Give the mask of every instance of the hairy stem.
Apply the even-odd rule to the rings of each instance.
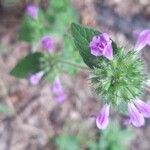
[[[90,70],[88,67],[82,66],[69,61],[63,60],[59,60],[60,64],[61,63],[67,64],[81,69],[87,70]]]

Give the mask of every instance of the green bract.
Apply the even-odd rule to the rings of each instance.
[[[140,59],[138,53],[132,50],[130,52],[126,52],[123,48],[118,48],[115,42],[113,41],[112,40],[113,53],[113,57],[115,57],[111,61],[101,56],[97,57],[91,54],[89,44],[94,36],[100,35],[102,33],[101,32],[73,23],[71,26],[72,34],[77,49],[78,49],[81,56],[84,61],[91,69],[91,81],[95,88],[98,95],[100,95],[105,102],[110,104],[114,104],[122,107],[121,105],[134,100],[142,94],[145,84],[146,77],[144,69],[144,65],[142,61]]]
[[[117,105],[121,103],[122,102],[128,102],[134,100],[142,94],[144,86],[144,82],[146,78],[146,76],[144,73],[144,65],[135,52],[131,51],[127,53],[125,51],[123,48],[120,48],[112,61],[103,61],[103,63],[98,63],[99,67],[93,69],[92,74],[91,80],[96,89],[96,92],[100,95],[101,95],[103,100],[104,100],[108,103],[116,104]]]

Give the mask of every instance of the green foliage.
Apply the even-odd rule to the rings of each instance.
[[[27,78],[30,74],[35,73],[41,71],[41,59],[45,57],[44,56],[42,53],[38,52],[35,53],[31,54],[30,54],[20,60],[15,67],[11,70],[10,74],[16,77],[21,78]]]
[[[60,52],[59,54],[61,60],[70,61],[73,63],[76,63],[81,64],[81,58],[77,51],[75,49],[72,38],[69,33],[69,27],[71,23],[71,22],[75,21],[78,22],[78,17],[76,13],[72,7],[70,1],[68,0],[51,0],[49,3],[49,7],[45,15],[49,22],[49,29],[50,35],[51,35],[59,39],[59,40],[63,40],[63,48]],[[75,67],[72,66],[66,63],[59,62],[60,65],[57,64],[57,67],[54,69],[56,73],[54,74],[60,73],[58,72],[64,71],[68,73],[73,75],[79,71],[79,68]],[[50,77],[50,73],[48,76]]]
[[[7,114],[12,114],[14,112],[5,104],[0,103],[0,113]]]
[[[51,82],[53,82],[57,76],[58,76],[62,69],[61,63],[59,63],[60,58],[60,54],[46,54],[45,57],[42,62],[41,67],[44,71],[45,73],[44,77],[46,81],[47,80]]]
[[[37,19],[33,19],[29,16],[25,15],[23,20],[22,23],[20,32],[19,37],[20,39],[28,42],[30,43],[40,40],[38,39],[42,37],[40,36],[42,36],[46,33],[46,29],[44,25],[45,19],[45,18],[42,11],[40,9],[38,13],[38,17]]]
[[[75,64],[79,64],[80,66],[80,63],[83,67],[83,64],[80,56],[78,52],[79,51],[76,51],[73,45],[74,45],[73,41],[71,36],[67,35],[64,35],[64,47],[62,51],[60,52],[62,52],[61,59],[66,60],[71,60],[71,62]],[[70,74],[76,74],[79,70],[79,68],[71,66],[72,65],[66,64],[61,64],[62,66],[63,71],[64,71]]]
[[[92,143],[90,147],[90,150],[127,150],[129,145],[129,144],[134,137],[131,130],[130,129],[126,130],[121,129],[121,128],[118,123],[114,123],[109,125],[108,129],[104,130],[101,135],[97,142],[96,143]]]
[[[74,136],[64,134],[64,135],[59,136],[55,138],[55,144],[57,145],[58,149],[59,150],[80,150],[80,144],[78,139]]]
[[[71,5],[70,1],[68,0],[51,0],[49,3],[49,7],[46,13],[46,17],[49,23],[49,30],[51,34],[58,37],[59,38],[63,38],[64,34],[66,34],[66,31],[67,33],[70,25],[73,21],[78,22],[78,16],[77,14]]]
[[[133,100],[141,95],[143,90],[145,78],[145,75],[143,70],[144,66],[142,62],[139,58],[137,54],[134,52],[130,52],[126,53],[123,48],[119,49],[117,54],[112,61],[103,61],[103,63],[98,64],[100,68],[94,68],[93,73],[93,75],[91,79],[94,86],[95,86],[96,90],[97,93],[102,96],[102,99],[109,103],[113,104],[118,105],[123,102],[128,102]]]
[[[99,132],[97,133],[95,138],[93,137],[92,139],[88,137],[89,138],[81,138],[81,137],[77,135],[77,136],[65,134],[57,136],[54,141],[58,149],[59,150],[79,150],[83,149],[92,150],[127,150],[131,141],[134,137],[134,134],[132,134],[132,130],[130,128],[126,129],[122,129],[118,123],[116,121],[115,123],[111,123],[107,129],[102,132]],[[85,133],[81,131],[82,134],[85,134],[83,135],[84,137],[86,133]],[[83,140],[86,139],[86,141]],[[85,144],[86,142],[86,146]]]
[[[70,1],[68,0],[51,0],[50,5],[52,9],[56,12],[61,12],[66,11],[67,7],[70,5]]]

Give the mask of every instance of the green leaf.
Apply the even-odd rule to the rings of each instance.
[[[75,136],[70,136],[72,135],[63,134],[65,135],[61,135],[57,137],[56,136],[55,142],[58,148],[58,150],[80,150],[80,144],[78,140]]]
[[[15,67],[11,70],[10,74],[16,77],[21,78],[27,78],[29,74],[34,73],[41,71],[40,63],[42,62],[40,62],[41,58],[45,57],[43,56],[45,55],[39,52],[35,52],[35,53],[30,54],[25,57],[19,61]]]
[[[91,40],[93,37],[93,36],[101,34],[99,33],[101,32],[91,29],[87,28],[77,24],[73,23],[72,22],[71,27],[72,35],[74,39],[75,45],[83,59],[86,64],[91,68],[94,68],[92,67],[97,66],[98,58],[98,57],[93,56],[90,52],[89,44]]]

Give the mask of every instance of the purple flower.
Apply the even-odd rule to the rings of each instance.
[[[29,80],[32,85],[37,85],[39,83],[42,78],[44,74],[44,72],[42,71],[31,75],[30,74]]]
[[[53,52],[54,44],[54,43],[53,39],[49,36],[44,36],[41,40],[41,42],[43,49],[47,50],[49,52]]]
[[[61,93],[61,94],[55,97],[55,100],[59,103],[61,103],[65,101],[67,97],[65,93]]]
[[[137,40],[135,47],[136,52],[137,51],[140,51],[142,49],[147,45],[150,45],[150,30],[149,29],[145,29],[147,30],[144,30],[141,32],[140,33]]]
[[[113,58],[113,54],[112,41],[107,33],[102,33],[102,34],[98,36],[94,36],[91,42],[90,43],[91,54],[93,54],[95,56],[103,56],[110,60],[114,59]]]
[[[134,103],[128,103],[128,109],[130,117],[130,120],[132,124],[136,127],[140,127],[140,126],[144,125],[145,121],[143,116],[135,106]]]
[[[28,4],[26,11],[27,15],[28,15],[34,19],[37,19],[38,15],[38,7],[36,5],[30,4],[29,6]]]
[[[53,84],[52,87],[52,91],[55,96],[55,100],[59,103],[65,102],[63,101],[66,100],[67,96],[63,89],[60,81],[59,78],[56,78],[56,79]]]
[[[109,120],[109,115],[110,105],[106,104],[105,104],[99,114],[96,119],[96,124],[99,129],[104,129],[108,126]]]
[[[135,103],[134,101],[135,105],[139,111],[144,117],[149,118],[150,116],[150,105],[138,99],[137,101],[136,99]]]

